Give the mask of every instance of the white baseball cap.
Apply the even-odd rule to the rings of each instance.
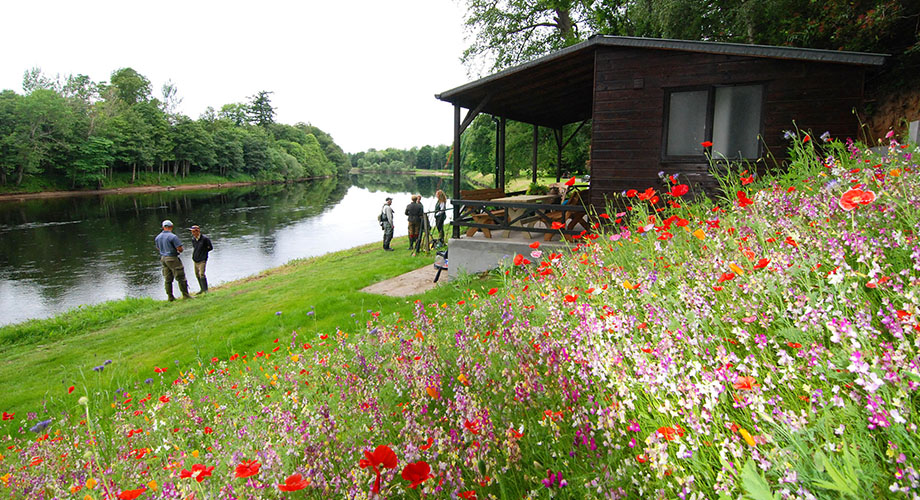
[[[173,222],[170,220],[167,219],[162,222],[162,227],[173,227]]]

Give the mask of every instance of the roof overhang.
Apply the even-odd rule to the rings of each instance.
[[[438,94],[435,98],[469,109],[475,109],[485,102],[479,111],[513,120],[554,128],[567,124],[586,120],[591,117],[594,85],[594,60],[597,47],[627,47],[742,56],[865,66],[881,66],[887,55],[881,54],[772,46],[597,35],[588,40],[527,63],[522,64]]]

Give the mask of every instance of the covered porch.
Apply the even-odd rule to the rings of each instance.
[[[563,152],[575,136],[591,120],[593,104],[594,56],[589,47],[574,46],[533,62],[512,68],[439,94],[436,98],[454,105],[454,131],[452,157],[454,183],[451,198],[453,209],[453,238],[480,236],[487,239],[506,238],[516,233],[543,241],[557,235],[569,238],[586,230],[591,198],[590,185],[584,183],[571,187],[580,193],[575,204],[564,192],[555,197],[539,199],[530,197],[523,192],[506,192],[506,125],[508,120],[532,125],[533,133],[530,171],[532,183],[537,183],[538,143],[541,127],[552,129],[555,146],[555,175],[557,183],[563,180]],[[496,163],[495,188],[464,192],[460,191],[461,137],[477,116],[484,113],[491,115],[496,123],[495,152]],[[563,126],[577,124],[573,133],[564,135]]]

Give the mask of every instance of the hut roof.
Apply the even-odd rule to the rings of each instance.
[[[884,62],[886,54],[866,53],[774,46],[598,35],[588,40],[526,63],[502,71],[436,95],[438,99],[470,109],[480,106],[482,112],[518,121],[554,128],[567,124],[590,119],[592,112],[595,52],[600,47],[618,47],[705,53],[865,66],[881,66]]]

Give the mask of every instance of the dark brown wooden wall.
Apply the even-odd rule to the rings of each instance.
[[[854,137],[858,130],[858,119],[851,111],[862,102],[864,70],[859,66],[644,49],[605,47],[596,51],[591,164],[591,203],[602,208],[608,195],[633,188],[661,187],[657,172],[686,173],[695,189],[712,187],[712,180],[708,173],[709,164],[663,162],[661,155],[665,90],[671,88],[704,85],[764,83],[766,93],[763,113],[763,137],[769,151],[781,161],[785,156],[788,143],[782,134],[796,125],[802,130],[812,130],[817,136],[827,130],[836,137]]]

